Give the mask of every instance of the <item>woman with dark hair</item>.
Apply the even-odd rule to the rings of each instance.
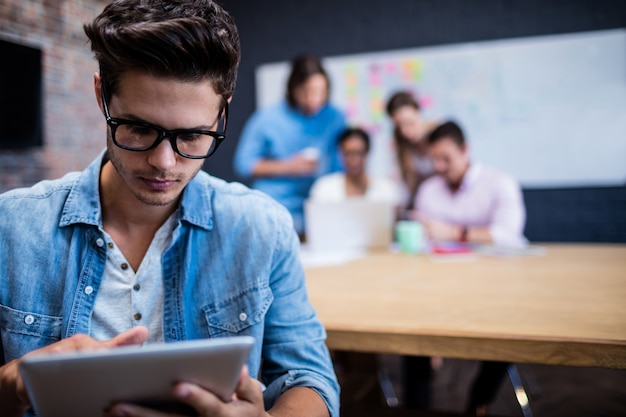
[[[258,110],[250,119],[243,130],[235,157],[234,163],[236,172],[241,176],[248,179],[252,178],[252,187],[267,193],[288,209],[293,218],[296,231],[301,234],[304,229],[303,204],[315,179],[321,175],[340,170],[341,166],[334,141],[346,125],[344,115],[329,103],[330,82],[320,60],[310,55],[303,55],[294,59],[287,85],[286,99],[270,108]]]
[[[328,174],[321,177],[313,184],[310,195],[311,200],[336,202],[355,197],[376,201],[387,202],[395,205],[399,203],[400,195],[395,184],[388,179],[369,176],[366,171],[366,163],[370,148],[370,138],[367,132],[360,128],[347,128],[339,136],[337,143],[343,163],[344,171]]]
[[[406,91],[400,91],[391,96],[387,103],[386,111],[394,126],[394,141],[400,173],[406,188],[406,209],[412,209],[415,196],[418,188],[423,181],[433,174],[433,166],[427,154],[428,145],[426,139],[429,133],[437,127],[438,122],[422,120],[420,105],[414,95]]]

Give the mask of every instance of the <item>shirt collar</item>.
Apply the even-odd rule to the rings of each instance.
[[[303,120],[314,120],[324,113],[329,106],[329,100],[314,114],[306,114],[301,111],[298,107],[292,107],[286,99],[283,104],[293,116]]]
[[[105,149],[79,176],[69,193],[65,203],[59,225],[62,227],[77,223],[82,223],[102,227],[102,216],[99,191],[99,179],[102,166],[107,159]],[[211,204],[214,190],[210,183],[210,177],[206,172],[200,171],[184,190],[180,208],[180,219],[198,227],[210,230],[213,226],[213,208]]]
[[[479,163],[473,163],[471,161],[467,171],[463,177],[461,184],[458,191],[464,190],[472,186],[477,180],[480,175],[482,168]]]

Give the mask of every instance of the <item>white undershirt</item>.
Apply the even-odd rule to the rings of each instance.
[[[124,331],[139,325],[146,326],[150,332],[146,343],[163,342],[162,316],[163,302],[163,285],[162,254],[170,246],[172,233],[176,225],[179,213],[175,211],[157,231],[136,273],[115,243],[105,231],[104,233],[108,250],[104,274],[96,299],[90,322],[90,329],[89,334],[97,340],[109,339]]]
[[[313,185],[310,192],[310,199],[315,201],[330,202],[341,202],[350,198],[346,193],[346,177],[344,173],[337,172],[325,175],[319,178]],[[401,195],[399,188],[392,181],[385,178],[375,177],[369,177],[366,191],[363,197],[367,200],[385,202],[395,205],[400,203]]]

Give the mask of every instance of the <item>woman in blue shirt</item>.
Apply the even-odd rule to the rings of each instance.
[[[341,166],[334,140],[345,127],[345,118],[340,111],[329,103],[329,79],[319,59],[307,54],[294,59],[287,85],[286,99],[269,108],[258,110],[249,120],[243,130],[235,157],[235,171],[244,178],[253,178],[251,186],[268,194],[288,209],[294,220],[294,226],[300,235],[304,231],[303,204],[315,179],[321,175],[340,170]]]

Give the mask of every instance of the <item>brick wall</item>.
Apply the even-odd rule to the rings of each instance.
[[[98,153],[104,146],[105,124],[96,104],[93,92],[93,74],[97,69],[97,64],[92,56],[82,28],[83,23],[92,20],[109,1],[103,0],[1,0],[0,5],[0,39],[11,42],[42,49],[44,147],[15,151],[0,151],[0,192],[14,187],[30,185],[39,180],[58,177],[69,171],[83,169]]]

